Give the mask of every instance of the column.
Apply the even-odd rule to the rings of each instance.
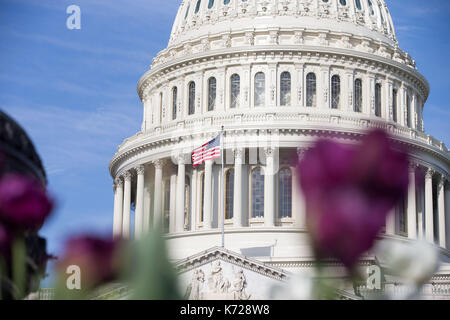
[[[275,175],[274,158],[275,148],[265,148],[264,150],[266,158],[266,166],[264,172],[265,195],[264,208],[264,223],[265,227],[273,227],[275,224]]]
[[[444,185],[445,193],[445,211],[446,217],[450,217],[450,185],[448,181],[447,182],[445,187]],[[449,232],[450,234],[450,224],[448,220],[446,222],[446,233]],[[446,247],[447,249],[450,248],[449,242],[450,242],[448,238],[446,237],[447,242]]]
[[[177,176],[176,174],[172,174],[170,178],[170,205],[169,228],[169,232],[171,233],[175,232],[176,203],[177,182]]]
[[[295,170],[293,177],[293,216],[295,220],[295,226],[303,229],[306,225],[306,219],[305,221],[306,213],[306,209],[304,196],[300,186],[298,182],[301,178],[301,171],[299,174],[299,170]],[[297,148],[298,163],[302,160],[307,149],[303,148]]]
[[[144,177],[145,169],[143,165],[139,165],[141,166],[136,167],[137,179],[136,203],[135,210],[135,238],[139,238],[143,234],[144,230],[143,226],[144,220],[144,182],[145,178]]]
[[[432,180],[434,172],[432,169],[428,169],[425,176],[425,237],[428,242],[434,243],[434,237],[433,216],[433,199]]]
[[[385,233],[388,235],[395,235],[396,231],[396,226],[395,222],[397,209],[397,206],[395,206],[389,213],[386,220],[386,226]]]
[[[211,229],[212,227],[212,168],[213,164],[212,160],[207,160],[205,163],[205,179],[204,184],[205,182],[204,191],[204,224],[203,222],[204,229]]]
[[[123,210],[123,200],[124,196],[123,181],[120,177],[115,180],[115,195],[114,210],[113,233],[114,238],[120,238],[122,235]]]
[[[445,178],[442,174],[440,176],[437,193],[438,191],[438,214],[439,236],[439,245],[444,248],[446,247],[446,229],[445,208]]]
[[[233,225],[238,228],[242,226],[242,165],[243,167],[245,149],[235,149],[234,152],[235,163],[234,166],[234,192],[233,199],[234,197],[233,210]]]
[[[163,168],[166,161],[160,159],[153,162],[155,169],[155,174],[154,197],[154,217],[153,226],[154,228],[159,227],[157,228],[162,228],[163,222],[163,210],[162,203],[163,185],[162,181],[163,177]]]
[[[192,171],[191,192],[192,196],[191,211],[192,212],[191,217],[191,230],[197,230],[198,228],[199,217],[198,216],[198,187],[197,189],[198,181],[198,171],[196,167],[194,167]]]
[[[416,206],[416,190],[415,175],[416,165],[412,163],[409,168],[409,183],[408,196],[407,221],[408,225],[407,227],[408,233],[408,237],[412,239],[417,239],[417,228],[416,211],[417,213]]]
[[[178,155],[178,169],[176,201],[176,205],[175,232],[184,232],[184,226],[185,204],[185,160],[183,155]]]
[[[128,170],[124,175],[124,199],[123,204],[124,202],[123,213],[123,227],[122,234],[124,239],[130,239],[130,230],[131,208],[131,180],[132,176],[130,172]]]

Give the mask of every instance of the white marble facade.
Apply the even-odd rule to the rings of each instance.
[[[423,118],[430,89],[428,82],[418,71],[415,62],[409,54],[400,49],[388,8],[383,0],[183,0],[176,17],[168,46],[155,57],[150,68],[138,82],[138,93],[143,105],[142,131],[122,142],[108,167],[114,180],[114,235],[128,238],[140,235],[162,225],[166,232],[172,259],[183,259],[221,243],[220,223],[224,209],[227,247],[237,252],[244,248],[254,248],[254,256],[271,264],[294,271],[301,268],[301,260],[311,255],[304,223],[304,203],[298,190],[295,162],[320,135],[330,135],[342,142],[355,143],[368,128],[384,128],[400,143],[408,148],[411,160],[410,176],[412,181],[407,197],[386,222],[386,236],[403,241],[423,238],[441,248],[442,255],[449,259],[450,231],[450,152],[443,143],[426,133]],[[192,150],[219,134],[223,126],[225,133],[226,174],[223,180],[220,173],[220,162],[209,162],[197,168],[191,166],[190,155]],[[449,274],[445,272],[441,278],[448,287]]]

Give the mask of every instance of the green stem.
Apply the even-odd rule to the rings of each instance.
[[[15,238],[12,249],[12,263],[13,281],[16,291],[14,297],[16,299],[22,299],[25,297],[26,283],[26,247],[25,240],[21,235]]]

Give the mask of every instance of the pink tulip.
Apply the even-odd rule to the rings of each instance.
[[[117,275],[117,255],[119,247],[119,242],[116,240],[109,240],[87,235],[87,236],[74,237],[67,241],[63,257],[59,264],[62,272],[64,273],[67,267],[71,265],[77,265],[81,270],[82,286],[95,286],[115,279]]]
[[[352,269],[362,254],[372,247],[378,234],[384,226],[388,214],[407,192],[408,182],[408,158],[405,152],[394,150],[392,142],[384,131],[376,130],[364,137],[358,146],[350,146],[327,140],[321,140],[311,149],[307,151],[298,166],[301,187],[305,197],[307,213],[306,217],[314,248],[318,257],[323,258],[331,257],[340,260],[347,268]]]
[[[45,220],[51,212],[53,207],[53,202],[46,193],[43,187],[33,180],[27,177],[14,174],[9,174],[0,179],[0,220],[13,228],[37,230],[42,226]]]

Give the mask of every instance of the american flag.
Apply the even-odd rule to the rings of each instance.
[[[197,166],[203,163],[204,161],[222,157],[221,156],[221,142],[220,135],[215,138],[200,147],[193,150],[192,155],[193,167]]]

